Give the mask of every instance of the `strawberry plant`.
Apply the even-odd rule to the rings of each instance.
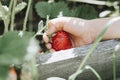
[[[29,68],[31,68],[32,67],[31,71],[32,70],[34,69],[34,72],[30,71],[28,72],[31,73],[33,75],[32,78],[37,79],[33,76],[35,76],[34,74],[36,74],[35,71],[36,70],[35,67],[33,69],[34,64],[35,64],[34,58],[36,53],[38,53],[38,43],[33,36],[33,32],[26,32],[26,28],[27,18],[29,16],[27,16],[29,12],[30,4],[31,1],[29,1],[25,18],[24,23],[23,31],[15,31],[14,28],[14,24],[15,14],[19,13],[22,10],[26,7],[27,3],[23,2],[17,4],[17,0],[10,0],[9,8],[7,5],[2,5],[1,0],[0,3],[0,20],[3,20],[5,26],[4,31],[4,32],[0,37],[0,80],[14,80],[12,79],[16,80],[15,78],[17,74],[15,73],[17,73],[14,67],[15,66],[19,65],[22,66],[23,70],[25,67],[24,68],[23,64],[26,64],[30,66]],[[15,65],[14,66],[10,68],[9,66],[11,65]],[[10,77],[13,75],[15,75],[14,77]],[[9,30],[9,26],[10,24],[10,28]],[[26,70],[22,71],[22,74],[24,71]],[[27,70],[26,73],[27,75]]]
[[[18,13],[26,7],[26,3],[25,2],[22,2],[16,5],[16,2],[14,2],[11,0],[10,4],[9,4],[9,7],[5,5],[2,5],[0,1],[0,20],[3,20],[5,26],[5,29],[4,29],[4,34],[5,32],[8,32],[8,28],[11,20],[11,30],[13,28],[13,24],[14,23],[13,20],[14,20],[14,15]],[[13,3],[15,4],[15,6],[14,6],[15,7],[14,10],[12,8]],[[13,11],[10,10],[13,10]],[[16,7],[15,6],[16,6]],[[14,11],[14,12],[13,12]],[[12,12],[13,12],[13,13]]]
[[[26,49],[27,48],[29,48],[29,44],[31,44],[30,39],[31,41],[31,36],[34,34],[29,33],[25,33],[22,37],[19,32],[8,32],[4,34],[0,39],[0,78],[2,80],[6,80],[4,79],[5,77],[3,76],[7,75],[8,70],[9,66],[9,65],[13,64],[18,65],[23,63],[25,59],[24,56],[28,55],[25,53],[28,53]],[[1,75],[2,70],[5,70],[4,71]],[[1,68],[2,68],[4,69],[1,70]]]

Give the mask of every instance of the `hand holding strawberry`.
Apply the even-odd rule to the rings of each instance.
[[[48,36],[48,35],[52,35],[50,34],[57,32],[56,37],[59,33],[63,33],[61,31],[67,32],[67,33],[69,36],[70,41],[73,48],[74,47],[78,47],[80,46],[89,44],[93,42],[101,31],[105,26],[107,22],[111,19],[113,18],[103,18],[97,19],[87,20],[78,18],[70,17],[61,17],[53,19],[48,22],[48,30],[46,31],[46,35],[43,36],[43,37],[44,42],[45,40],[46,46],[50,51],[54,51],[54,50],[58,51],[60,49],[55,48],[59,46],[57,45],[62,43],[56,43],[59,39],[66,45],[67,43],[64,42],[69,42],[68,38],[67,40],[63,39],[61,40],[60,37],[55,40],[53,37],[53,41],[52,45],[49,39]],[[111,26],[103,36],[103,40],[109,39],[120,38],[120,30],[119,32],[120,25],[119,27],[120,21],[116,21],[118,22],[113,23]],[[60,45],[60,48],[64,50],[63,46],[61,47]],[[71,47],[67,47],[70,48],[71,48]]]
[[[65,17],[61,17],[59,18],[53,19],[48,22],[48,30],[46,31],[46,35],[43,35],[43,40],[45,41],[46,45],[46,46],[49,50],[53,52],[53,51],[57,51],[62,50],[69,49],[73,47],[77,47],[83,45],[91,43],[93,41],[94,37],[92,37],[91,36],[92,33],[93,35],[94,36],[93,32],[90,31],[86,25],[82,25],[85,24],[86,24],[88,23],[84,20],[77,18]],[[50,39],[49,40],[48,35],[53,35],[51,34],[55,33],[57,34]],[[52,44],[51,42],[52,39]]]

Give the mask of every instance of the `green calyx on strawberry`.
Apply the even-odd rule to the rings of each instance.
[[[56,32],[56,34],[52,37],[52,41],[51,45],[52,43],[52,48],[56,50],[57,51],[69,49],[72,47],[71,42],[68,35],[65,31],[60,31]]]

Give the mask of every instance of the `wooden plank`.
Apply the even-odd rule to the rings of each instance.
[[[59,77],[63,78],[68,79],[69,75],[73,74],[78,68],[83,59],[89,50],[92,45],[93,44],[89,45],[88,45],[80,47],[67,50],[57,52],[46,54],[42,54],[38,56],[37,61],[37,62],[39,65],[38,67],[40,80],[45,80],[46,78],[53,77]],[[101,42],[100,43],[94,51],[87,62],[86,65],[90,65],[91,66],[99,73],[102,78],[102,80],[108,80],[112,79],[112,71],[113,73],[112,61],[113,57],[112,56],[113,51],[116,45],[119,44],[120,41],[114,40],[110,40]],[[97,79],[90,70],[85,70],[83,73],[78,76],[76,80],[97,80]],[[120,76],[120,50],[119,48],[117,55],[117,76]]]

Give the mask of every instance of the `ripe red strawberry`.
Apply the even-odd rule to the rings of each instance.
[[[9,80],[17,80],[17,74],[14,67],[10,67],[8,75]]]
[[[56,50],[56,51],[69,49],[70,48],[72,47],[68,34],[64,31],[58,31],[52,38],[52,48]]]

